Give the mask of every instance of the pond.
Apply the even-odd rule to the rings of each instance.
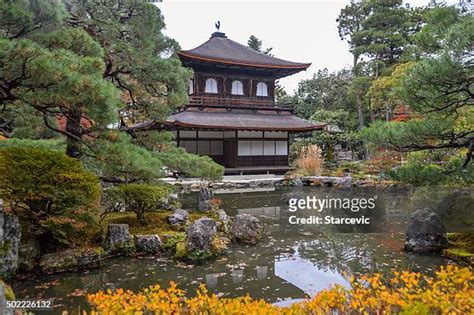
[[[274,189],[268,191],[218,194],[217,197],[223,200],[223,208],[231,215],[246,213],[258,216],[265,229],[263,241],[255,247],[232,245],[227,254],[215,260],[196,265],[174,262],[165,257],[123,257],[106,260],[99,269],[50,275],[16,281],[13,286],[18,298],[43,299],[53,299],[57,311],[64,309],[75,310],[88,309],[85,294],[108,288],[120,288],[138,290],[157,283],[166,287],[170,281],[174,281],[191,296],[200,283],[205,283],[211,292],[226,297],[247,295],[283,305],[308,297],[333,284],[349,285],[349,276],[377,272],[388,273],[393,268],[429,272],[452,261],[437,255],[409,255],[402,250],[408,218],[415,205],[411,191],[391,189],[359,188],[346,189],[306,187]],[[326,209],[320,213],[310,210],[288,211],[288,201],[293,198],[304,198],[309,195],[324,199],[335,197],[366,198],[375,198],[375,209],[355,212],[350,210]],[[294,225],[289,223],[289,217],[293,215],[303,217],[315,214],[321,216],[331,215],[335,217],[365,217],[370,219],[370,225],[345,225],[331,224],[309,225]],[[448,230],[458,230],[473,226],[462,220],[448,220]],[[187,195],[182,197],[185,206],[193,207],[196,195]]]

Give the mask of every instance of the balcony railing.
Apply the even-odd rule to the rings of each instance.
[[[193,107],[207,107],[230,108],[257,109],[264,109],[272,110],[276,109],[283,110],[291,110],[291,106],[278,104],[271,99],[260,98],[254,97],[233,97],[218,95],[214,96],[204,95],[191,95],[189,98],[188,106]]]

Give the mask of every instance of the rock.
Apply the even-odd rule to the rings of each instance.
[[[297,177],[292,180],[292,186],[299,187],[303,187],[304,185],[304,183],[302,179],[303,178]]]
[[[217,214],[218,216],[218,218],[217,227],[219,231],[227,232],[230,224],[230,218],[224,210],[218,210]]]
[[[186,210],[180,209],[178,209],[174,211],[174,213],[168,216],[168,222],[172,225],[184,224],[188,220],[189,214]]]
[[[196,250],[201,251],[208,251],[211,249],[212,241],[217,232],[217,226],[216,221],[210,218],[206,217],[202,217],[191,224],[187,229],[186,243],[188,251],[192,251]]]
[[[103,245],[105,250],[110,254],[129,254],[135,252],[135,243],[133,237],[130,233],[128,224],[110,224],[108,227],[108,232],[105,240]]]
[[[96,267],[100,266],[104,251],[101,247],[96,248],[86,248],[70,249],[63,251],[54,253],[46,254],[41,257],[39,265],[42,272],[47,273],[54,273],[86,268]]]
[[[36,239],[31,239],[19,246],[19,270],[23,271],[30,272],[34,270],[39,259],[41,254],[39,243]]]
[[[230,234],[232,238],[238,242],[248,244],[254,245],[261,239],[262,229],[257,218],[251,215],[247,214],[239,214],[234,218],[230,227]]]
[[[404,247],[405,251],[419,253],[441,251],[447,246],[448,242],[445,228],[441,221],[441,217],[428,208],[415,211],[411,216],[406,235],[406,241]]]
[[[341,187],[350,188],[352,186],[353,182],[352,178],[350,175],[341,178],[336,181],[337,186]]]
[[[19,249],[21,234],[21,230],[18,218],[14,215],[3,211],[3,203],[0,199],[0,278],[4,279],[8,279],[15,275],[19,264]]]
[[[195,261],[202,261],[219,255],[225,251],[227,247],[228,239],[224,237],[219,237],[217,233],[217,221],[207,217],[203,217],[193,222],[188,228],[185,241],[177,244],[176,247],[176,257],[189,259]]]
[[[162,243],[160,237],[157,235],[136,235],[135,238],[136,249],[140,252],[147,254],[155,254],[160,252],[162,247]]]
[[[213,193],[206,187],[202,187],[199,192],[198,202],[198,206],[197,207],[198,211],[209,211],[212,209],[212,205]]]
[[[10,301],[15,300],[15,295],[11,287],[0,279],[0,314],[7,315],[13,315],[14,313],[14,309],[10,308],[7,307],[7,301]]]

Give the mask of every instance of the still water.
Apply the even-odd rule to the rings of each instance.
[[[84,295],[108,288],[120,288],[138,290],[157,283],[164,286],[173,280],[191,296],[200,283],[205,283],[211,292],[226,297],[247,295],[283,305],[311,296],[333,284],[349,285],[349,276],[377,272],[388,273],[392,268],[431,272],[438,267],[452,262],[438,255],[409,255],[402,251],[407,220],[414,207],[412,193],[408,191],[364,188],[346,190],[333,188],[306,188],[281,189],[263,192],[227,193],[217,195],[223,202],[223,208],[231,215],[247,213],[257,216],[263,225],[265,233],[261,243],[253,247],[232,245],[227,254],[215,260],[198,265],[191,265],[171,261],[165,257],[151,257],[117,258],[106,260],[100,269],[44,276],[16,281],[13,286],[18,298],[53,299],[56,310],[67,309],[71,310],[88,309]],[[299,210],[293,213],[288,212],[288,203],[290,198],[304,198],[309,195],[319,198],[343,197],[360,198],[375,198],[375,209],[360,210],[356,213],[350,210],[326,209],[319,213],[313,210]],[[331,215],[335,217],[370,217],[370,225],[339,225],[329,224],[297,226],[287,223],[291,215],[302,217]],[[192,208],[197,196],[187,194],[184,198],[184,208]],[[447,221],[448,229],[455,230],[460,228]]]

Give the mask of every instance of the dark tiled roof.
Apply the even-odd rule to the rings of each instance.
[[[189,50],[184,50],[178,53],[181,57],[213,62],[218,62],[239,65],[266,68],[298,69],[303,70],[309,67],[311,63],[300,63],[288,61],[273,57],[256,51],[232,40],[227,38],[223,33],[215,32],[208,41],[193,49]]]
[[[256,130],[279,131],[309,131],[323,128],[326,125],[322,123],[314,123],[297,117],[285,112],[277,113],[276,111],[266,112],[259,111],[255,112],[248,110],[234,110],[230,111],[224,110],[201,111],[197,109],[188,109],[171,116],[167,119],[166,124],[170,126],[194,128],[217,129],[240,130]]]

